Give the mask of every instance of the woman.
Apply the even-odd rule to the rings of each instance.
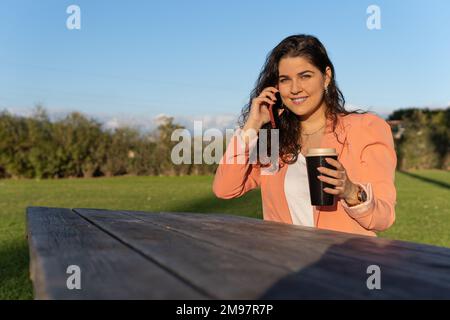
[[[346,111],[344,107],[344,98],[336,83],[334,68],[323,45],[317,38],[307,35],[293,35],[285,39],[273,49],[267,58],[249,102],[242,112],[240,124],[217,169],[213,185],[213,191],[217,197],[225,199],[238,197],[255,188],[261,187],[264,220],[268,220],[372,236],[376,236],[375,232],[388,229],[395,220],[396,191],[394,183],[397,159],[390,127],[382,118],[366,112]],[[263,174],[264,167],[259,163],[253,164],[248,161],[250,152],[257,146],[258,136],[249,133],[271,128],[269,109],[276,101],[276,92],[280,95],[283,105],[279,117],[279,166],[274,174]],[[335,148],[338,153],[338,160],[326,158],[333,169],[319,168],[318,179],[331,184],[335,188],[324,188],[325,192],[335,195],[338,199],[333,206],[311,206],[306,171],[305,156],[309,148]],[[244,157],[245,161],[239,164],[223,160]],[[237,151],[233,145],[238,144]]]

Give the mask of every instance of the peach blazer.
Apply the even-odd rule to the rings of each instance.
[[[370,193],[366,202],[352,207],[347,206],[343,199],[336,200],[334,206],[313,206],[314,225],[318,228],[371,236],[376,236],[375,232],[388,229],[395,221],[396,190],[394,183],[397,160],[391,128],[385,120],[373,114],[359,114],[339,115],[336,131],[340,144],[332,131],[332,121],[327,119],[327,129],[322,138],[320,148],[335,148],[338,154],[338,161],[342,163],[350,180],[355,183],[365,186]],[[293,224],[284,189],[284,181],[288,166],[278,157],[278,167],[273,174],[261,174],[262,168],[249,162],[249,153],[256,143],[257,136],[247,146],[239,136],[241,129],[237,129],[222,158],[216,172],[213,184],[213,191],[216,196],[223,199],[236,198],[257,187],[261,188],[263,215],[264,220],[274,221]],[[233,162],[229,160],[243,155],[245,161]]]

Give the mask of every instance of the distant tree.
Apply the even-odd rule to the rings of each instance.
[[[402,118],[405,131],[397,147],[399,158],[400,168],[405,170],[412,169],[420,169],[445,168],[448,157],[449,149],[449,133],[450,131],[448,119],[448,110],[423,110],[417,109],[410,113],[404,114]]]
[[[31,144],[28,139],[29,134],[28,131],[27,122],[25,118],[11,115],[6,111],[0,112],[0,165],[6,173],[4,175],[15,177],[33,177],[33,168],[29,161],[28,154],[31,148]]]
[[[157,153],[156,151],[157,145],[151,138],[150,134],[146,134],[141,137],[136,146],[136,150],[133,155],[132,162],[132,167],[130,170],[130,174],[141,175],[154,175],[158,173]]]
[[[59,164],[58,159],[55,154],[56,144],[53,138],[53,126],[46,111],[41,106],[37,106],[34,111],[32,116],[27,118],[26,120],[28,131],[28,141],[30,145],[30,148],[28,152],[28,159],[33,171],[32,176],[38,178],[48,178],[57,176]]]
[[[449,170],[450,164],[450,156],[449,158],[450,150],[450,107],[445,110],[438,110],[430,114],[429,124],[430,122],[431,132],[432,130],[430,137],[434,145],[434,148],[437,153],[439,158],[438,162],[437,167],[442,169]]]
[[[101,157],[97,153],[102,140],[102,133],[101,124],[94,120],[87,118],[79,112],[73,112],[63,119],[55,123],[54,138],[57,144],[56,154],[61,166],[60,171],[64,176],[77,177],[86,177],[93,176],[99,170]]]
[[[421,109],[415,108],[409,108],[405,109],[401,109],[393,111],[388,117],[387,120],[399,120],[408,119],[412,117],[415,111],[419,110]]]
[[[109,146],[107,152],[106,161],[101,168],[102,172],[107,176],[123,175],[128,173],[133,170],[133,162],[136,155],[138,144],[139,146],[139,133],[136,129],[124,127],[114,130],[110,137]]]
[[[166,117],[160,119],[160,123],[157,128],[157,142],[155,152],[156,150],[156,161],[158,165],[157,170],[156,169],[158,175],[179,175],[181,170],[182,166],[174,164],[171,159],[171,154],[172,148],[179,142],[175,141],[172,141],[171,138],[173,131],[177,129],[184,129],[184,127],[173,122],[173,117]]]

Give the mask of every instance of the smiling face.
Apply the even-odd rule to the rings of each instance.
[[[289,110],[299,116],[308,116],[320,109],[325,109],[325,105],[323,101],[323,94],[331,79],[331,70],[328,66],[324,75],[323,73],[305,58],[301,57],[287,57],[281,59],[278,66],[279,75],[278,84],[278,88],[284,104]]]

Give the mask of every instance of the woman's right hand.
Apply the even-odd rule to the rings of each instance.
[[[269,106],[274,105],[277,99],[275,95],[279,90],[274,87],[266,87],[261,93],[260,95],[252,100],[249,116],[245,125],[243,129],[244,131],[251,128],[257,131],[266,123],[270,122],[270,115]]]

